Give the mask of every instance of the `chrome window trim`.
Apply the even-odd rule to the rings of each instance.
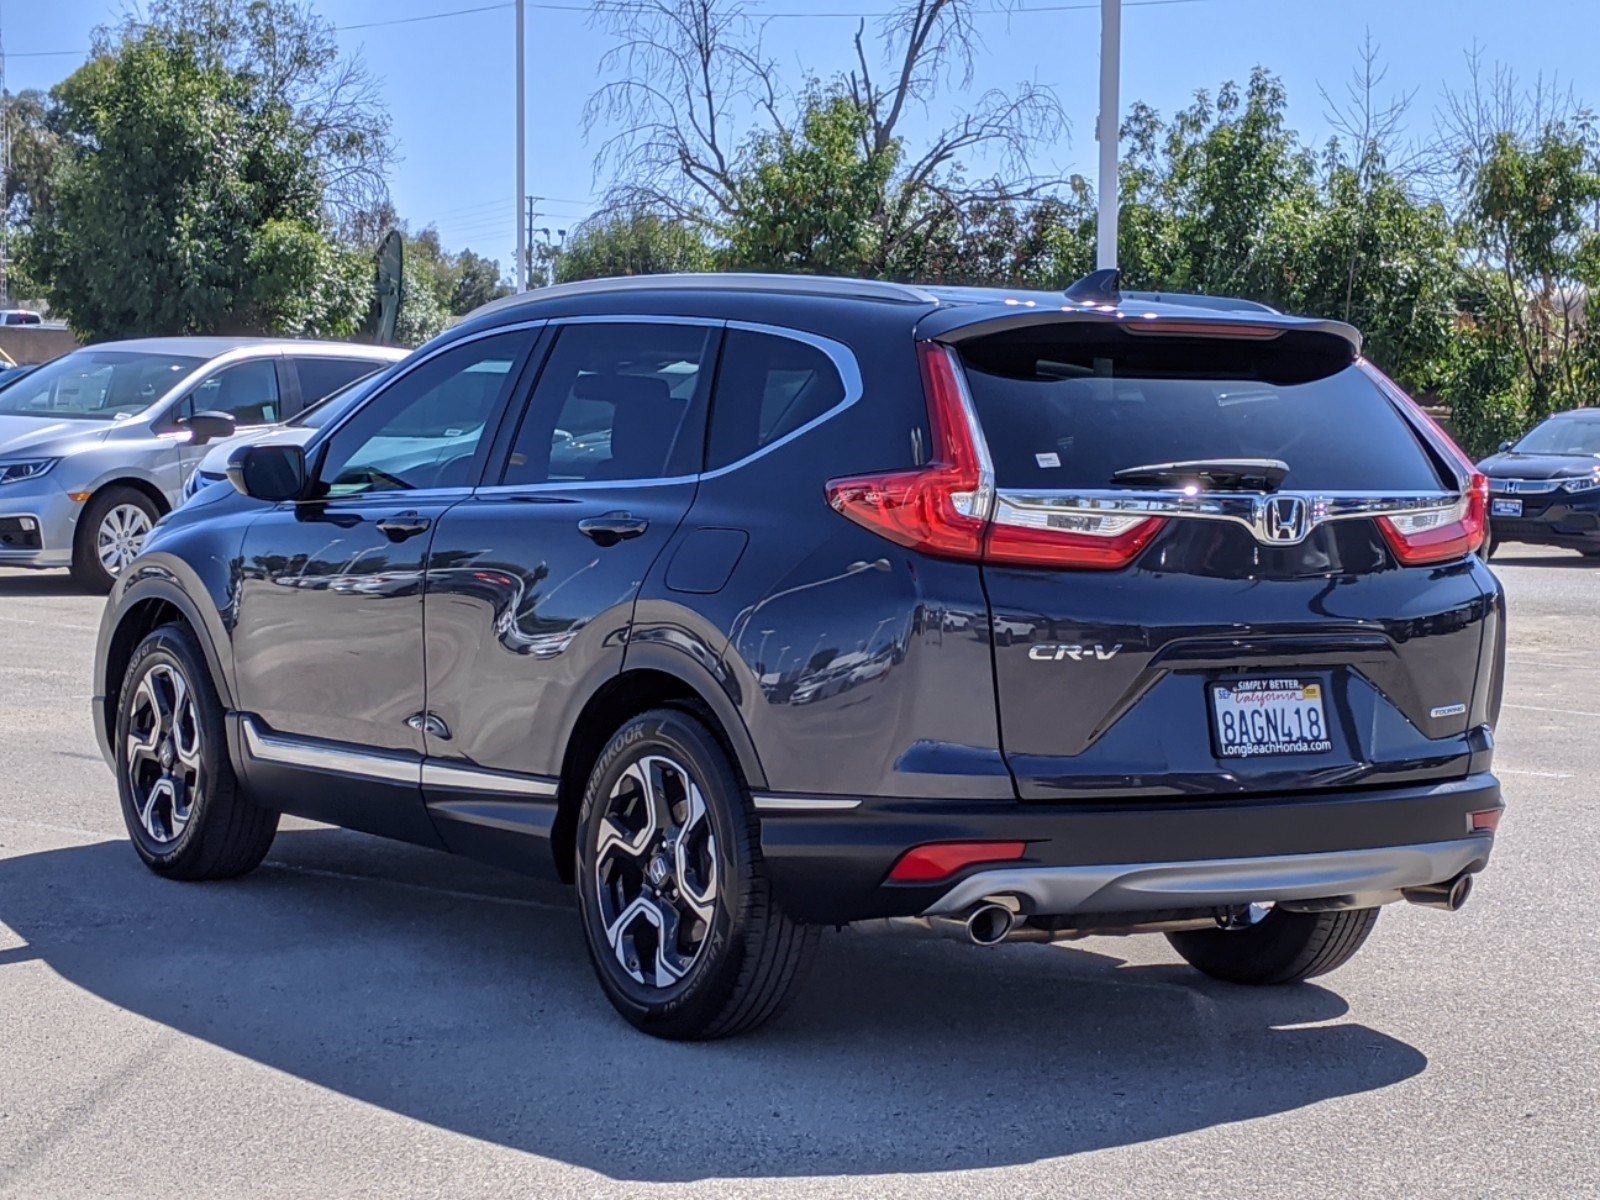
[[[857,358],[847,345],[825,336],[795,329],[746,321],[657,315],[602,314],[571,317],[551,317],[544,323],[554,327],[570,324],[675,324],[718,327],[784,338],[814,347],[826,356],[838,372],[845,394],[837,404],[784,436],[723,467],[694,474],[627,480],[577,480],[536,483],[487,485],[477,488],[474,494],[488,496],[527,493],[531,491],[567,491],[677,485],[718,478],[746,466],[807,433],[853,406],[864,395],[864,385]],[[713,417],[716,395],[713,389],[711,404]]]
[[[255,717],[246,715],[241,721],[246,749],[251,758],[259,761],[386,780],[415,786],[420,784],[422,765],[421,757],[406,757],[369,750],[349,748],[264,730]]]
[[[541,318],[536,320],[522,321],[476,331],[441,343],[425,353],[419,351],[391,365],[395,368],[395,374],[381,383],[362,403],[355,406],[336,423],[322,427],[315,436],[306,443],[304,448],[308,456],[326,440],[333,436],[367,406],[377,401],[391,389],[415,371],[442,354],[483,339],[519,331],[540,329],[549,323],[548,319]]]
[[[421,763],[421,786],[511,795],[553,797],[557,792],[557,781],[544,778],[511,774],[460,765],[426,757]]]
[[[999,489],[996,494],[995,522],[1026,528],[1049,528],[1051,516],[1082,517],[1128,515],[1226,520],[1247,528],[1265,545],[1296,545],[1318,527],[1331,521],[1449,509],[1461,501],[1460,493],[1348,491],[1320,493],[1296,492],[1188,492],[1172,490],[1094,489],[1063,490]],[[1267,535],[1267,510],[1274,498],[1295,497],[1306,505],[1305,532],[1290,541]]]

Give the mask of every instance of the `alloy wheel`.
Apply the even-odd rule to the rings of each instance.
[[[101,564],[109,575],[116,577],[140,551],[152,527],[150,516],[143,508],[131,503],[114,505],[105,513],[96,532],[96,553]]]
[[[708,942],[718,898],[717,849],[702,791],[687,768],[667,755],[646,755],[627,767],[611,791],[597,827],[594,867],[600,917],[607,942],[624,970],[634,981],[649,988],[666,989],[685,978]]]
[[[180,670],[169,663],[152,664],[134,689],[128,720],[125,766],[135,813],[144,832],[157,844],[166,845],[178,840],[189,821],[202,784],[201,733],[194,693]]]

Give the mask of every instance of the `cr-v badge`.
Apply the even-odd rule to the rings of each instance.
[[[1041,644],[1030,647],[1028,657],[1037,661],[1060,661],[1064,659],[1075,661],[1109,661],[1123,648],[1120,643],[1107,648],[1099,643],[1091,646],[1059,644]]]

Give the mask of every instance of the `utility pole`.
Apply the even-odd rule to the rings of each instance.
[[[1100,96],[1097,135],[1099,143],[1097,244],[1097,269],[1117,267],[1119,203],[1118,175],[1120,107],[1119,97],[1121,0],[1101,0]]]
[[[516,108],[516,145],[517,287],[519,292],[528,290],[529,278],[527,223],[523,220],[524,199],[527,195],[526,180],[525,23],[525,0],[516,0],[515,31],[516,51],[515,96]]]
[[[533,287],[532,262],[534,235],[534,222],[542,215],[535,206],[544,198],[531,196],[526,199],[522,228],[524,252],[524,270],[522,290],[528,290]]]
[[[0,14],[0,305],[9,305],[9,206],[6,200],[9,184],[10,149],[9,122],[10,99],[6,91],[6,78],[3,36],[3,14]]]

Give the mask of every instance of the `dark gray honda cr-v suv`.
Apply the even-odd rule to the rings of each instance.
[[[1485,527],[1485,481],[1408,399],[1361,357],[1354,329],[1236,302],[1119,296],[1114,275],[1096,275],[1062,294],[949,290],[834,279],[715,276],[604,279],[495,303],[418,352],[310,443],[243,447],[218,482],[162,522],[116,587],[99,640],[94,709],[136,851],[157,873],[189,880],[242,874],[262,860],[284,811],[570,880],[600,985],[628,1020],[663,1037],[707,1037],[748,1029],[780,1011],[825,926],[883,917],[984,942],[1158,930],[1197,969],[1238,983],[1289,983],[1334,969],[1357,951],[1387,901],[1457,908],[1489,857],[1502,803],[1490,766],[1503,672],[1503,594],[1476,554]]]

